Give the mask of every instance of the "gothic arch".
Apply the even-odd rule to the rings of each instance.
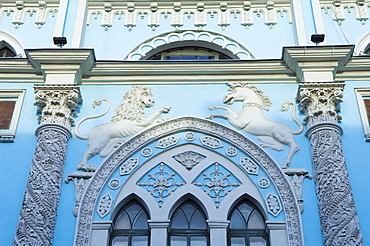
[[[100,166],[89,183],[81,200],[79,212],[76,225],[75,244],[81,246],[86,245],[90,245],[94,211],[100,194],[104,186],[115,171],[133,155],[142,148],[156,141],[176,133],[190,131],[204,134],[218,138],[239,149],[251,157],[267,174],[276,188],[282,203],[283,210],[285,215],[287,236],[289,239],[288,245],[304,245],[303,235],[299,208],[292,189],[289,183],[281,169],[278,165],[265,151],[244,135],[234,130],[216,122],[194,117],[187,116],[174,119],[165,122],[148,129],[126,141],[111,154]]]
[[[6,31],[2,30],[0,30],[0,49],[6,46],[12,50],[18,57],[26,57],[23,44],[22,45],[21,41],[11,34]]]
[[[355,46],[354,54],[356,55],[360,55],[363,54],[369,49],[370,45],[370,31],[368,31],[359,39]]]
[[[191,43],[193,46],[195,41],[202,47],[207,47],[219,52],[224,53],[231,57],[235,59],[249,60],[255,58],[245,47],[234,40],[220,34],[204,31],[189,31],[184,31],[168,32],[147,40],[142,43],[132,50],[124,60],[140,60],[151,55],[154,51],[158,52],[163,51],[165,47],[170,48],[178,47],[182,45],[189,45],[185,43]]]

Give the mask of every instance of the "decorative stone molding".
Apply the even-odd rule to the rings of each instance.
[[[208,42],[214,45],[221,46],[220,48],[227,50],[241,59],[245,60],[254,59],[253,55],[243,46],[235,41],[225,36],[215,33],[208,32],[204,31],[177,31],[175,32],[165,33],[158,36],[154,38],[147,40],[135,48],[125,59],[130,60],[138,60],[144,57],[149,52],[163,45],[166,45],[177,42],[190,41],[201,41]]]
[[[258,175],[258,165],[257,165],[248,157],[241,157],[240,159],[240,163],[239,163],[248,174],[257,175]]]
[[[277,195],[271,193],[270,192],[266,198],[265,197],[267,208],[268,208],[268,212],[274,216],[275,217],[276,217],[282,212],[283,208],[279,198]]]
[[[337,113],[340,111],[339,105],[342,101],[343,93],[344,86],[345,84],[341,82],[337,82],[333,83],[300,83],[299,90],[299,95],[298,99],[300,102],[301,112],[305,114],[306,116],[304,120],[307,124],[308,128],[320,123],[336,123],[341,120],[341,116]]]
[[[178,28],[184,25],[185,19],[192,19],[194,25],[200,29],[208,24],[208,19],[217,17],[217,24],[223,29],[230,25],[230,18],[232,14],[235,19],[240,18],[240,24],[248,28],[254,23],[253,19],[253,15],[257,14],[257,18],[264,14],[264,23],[271,28],[277,24],[277,14],[284,16],[285,13],[288,17],[288,21],[291,22],[290,7],[290,2],[282,2],[276,3],[269,1],[264,3],[238,2],[222,2],[218,3],[202,2],[193,3],[185,2],[152,2],[146,1],[146,2],[124,3],[126,2],[103,3],[89,3],[89,15],[87,23],[90,24],[92,16],[95,20],[101,15],[101,26],[107,31],[113,24],[116,15],[120,21],[123,15],[125,16],[124,25],[130,30],[136,26],[138,17],[142,19],[147,18],[147,26],[154,30],[161,25],[160,21],[162,18],[166,19],[171,18],[171,25],[178,30]]]
[[[173,156],[174,159],[181,164],[188,170],[190,171],[191,169],[197,165],[207,157],[199,153],[192,151],[185,151]]]
[[[304,245],[303,234],[301,224],[301,218],[299,208],[293,191],[285,175],[277,163],[262,149],[244,135],[234,130],[216,122],[194,117],[182,117],[164,122],[154,126],[134,136],[125,142],[112,153],[100,166],[86,189],[85,194],[80,203],[80,209],[76,225],[75,245],[86,246],[90,244],[93,216],[95,208],[104,185],[119,166],[123,162],[147,144],[151,143],[177,132],[201,132],[206,135],[214,136],[227,142],[244,152],[254,160],[259,163],[266,172],[276,188],[283,208],[287,227],[286,233],[290,241],[286,244],[290,246],[300,245]]]
[[[74,172],[76,173],[69,174],[65,180],[66,185],[67,184],[71,181],[73,181],[75,189],[75,200],[76,202],[75,207],[73,211],[73,214],[76,218],[78,212],[79,206],[82,196],[83,193],[87,185],[94,173],[92,172]]]
[[[79,87],[74,85],[34,85],[35,93],[35,98],[36,100],[35,105],[39,107],[37,113],[41,115],[38,117],[38,121],[42,124],[50,123],[53,124],[58,124],[64,126],[68,128],[74,123],[73,117],[76,113],[76,109],[78,108],[78,104],[82,103],[82,99],[80,95]]]
[[[327,14],[330,12],[334,21],[338,22],[340,26],[345,19],[345,10],[346,12],[351,13],[353,9],[355,12],[355,17],[363,26],[369,18],[368,9],[370,5],[369,3],[365,3],[365,0],[356,0],[347,1],[335,0],[335,1],[328,3],[330,2],[325,2],[321,3],[321,8],[324,9],[324,13]]]
[[[341,245],[364,245],[360,228],[357,214],[345,160],[340,136],[342,132],[340,127],[337,123],[340,118],[336,113],[339,111],[338,106],[342,99],[344,83],[326,82],[328,83],[301,83],[298,98],[301,102],[302,112],[307,115],[306,120],[308,129],[306,134],[310,140],[311,146],[311,157],[316,188],[323,241],[324,246]]]
[[[304,211],[304,207],[302,203],[303,203],[302,195],[303,189],[303,180],[306,178],[312,179],[312,177],[307,170],[303,169],[285,169],[284,172],[289,178],[289,180],[293,189],[294,189],[297,200],[299,205],[300,211],[302,214]]]
[[[59,1],[50,0],[48,1],[30,0],[32,1],[2,1],[0,7],[0,21],[5,21],[6,17],[10,16],[13,13],[12,23],[16,29],[20,27],[25,21],[27,14],[31,17],[36,14],[34,22],[39,30],[45,24],[48,16],[54,17],[58,10]],[[1,18],[5,13],[5,17]]]

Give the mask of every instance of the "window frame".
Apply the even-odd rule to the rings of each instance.
[[[365,140],[366,142],[370,142],[370,119],[368,118],[366,109],[364,101],[365,97],[369,97],[370,100],[370,88],[355,88],[356,97],[362,124],[364,133]]]
[[[24,97],[26,90],[24,89],[9,89],[5,90],[0,90],[0,101],[16,101],[13,111],[13,113],[9,128],[7,129],[0,129],[0,142],[3,143],[13,143],[16,133],[17,127],[19,122],[20,114],[24,99]]]

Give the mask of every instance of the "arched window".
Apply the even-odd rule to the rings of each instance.
[[[144,208],[136,201],[131,201],[120,210],[113,222],[113,230],[111,234],[111,246],[149,246],[149,238],[148,215]]]
[[[200,207],[195,203],[189,200],[180,205],[174,213],[171,219],[170,229],[169,234],[169,246],[209,246],[209,238],[207,230],[206,216]]]
[[[246,200],[243,200],[235,206],[229,218],[230,222],[228,236],[228,246],[268,246],[269,244],[268,236],[266,232],[265,220],[263,216],[259,210],[250,202]]]
[[[8,44],[8,43],[4,41],[0,41],[0,58],[7,57],[15,57],[16,55],[16,53],[12,46]]]

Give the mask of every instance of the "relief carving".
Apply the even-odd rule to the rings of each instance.
[[[269,120],[264,116],[263,111],[264,110],[268,111],[271,101],[267,96],[263,95],[262,91],[254,86],[241,83],[234,84],[232,83],[228,83],[230,93],[223,97],[223,102],[226,104],[232,104],[236,101],[243,101],[243,110],[239,113],[233,111],[230,107],[224,106],[212,106],[208,108],[211,110],[222,109],[227,111],[228,114],[211,114],[205,118],[212,119],[216,117],[227,119],[232,126],[239,130],[243,130],[247,133],[257,136],[262,141],[258,144],[264,148],[270,148],[281,152],[284,148],[283,144],[291,148],[283,165],[283,169],[289,167],[293,156],[300,149],[294,138],[294,136],[302,133],[304,129],[302,123],[298,121],[295,115],[296,106],[292,103],[283,103],[281,111],[287,111],[292,104],[293,106],[292,117],[294,122],[299,126],[299,130],[293,130],[287,125]]]
[[[108,156],[123,140],[120,138],[128,137],[133,135],[152,125],[170,119],[167,117],[158,117],[164,113],[168,113],[171,107],[167,106],[158,109],[149,116],[145,117],[143,112],[144,108],[148,108],[153,106],[154,102],[151,88],[139,85],[138,86],[134,86],[126,92],[120,105],[116,108],[115,113],[111,120],[111,123],[107,123],[99,125],[93,128],[87,135],[83,135],[78,132],[79,127],[83,121],[104,115],[109,111],[110,103],[108,99],[103,99],[98,101],[94,101],[95,105],[100,105],[101,101],[106,101],[108,105],[107,109],[102,114],[95,116],[89,116],[85,117],[79,121],[74,129],[75,136],[84,140],[88,140],[88,149],[87,149],[78,165],[77,170],[94,171],[98,168],[93,165],[88,165],[88,160],[92,157],[98,154],[103,157]]]

